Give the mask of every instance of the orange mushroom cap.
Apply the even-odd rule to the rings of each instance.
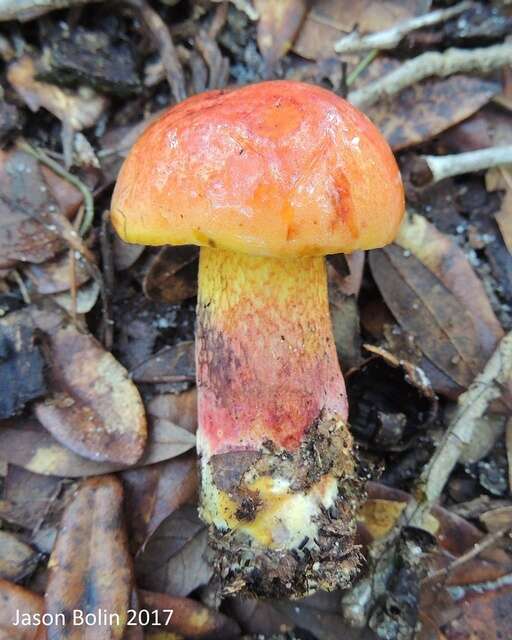
[[[125,241],[149,245],[188,244],[207,245],[260,256],[294,256],[321,255],[380,247],[393,240],[404,212],[404,195],[399,170],[387,142],[366,116],[340,97],[317,86],[287,81],[270,81],[227,91],[213,91],[190,98],[172,108],[151,125],[136,142],[123,165],[113,194],[111,215],[114,226]]]

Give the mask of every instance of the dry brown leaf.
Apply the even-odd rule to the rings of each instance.
[[[52,295],[53,301],[61,308],[65,310],[68,314],[72,315],[76,313],[78,315],[85,314],[92,310],[98,299],[100,291],[99,282],[92,280],[77,289],[76,294],[76,299],[72,296],[71,292],[66,291]]]
[[[512,607],[512,585],[503,586],[466,592],[463,597],[456,600],[457,610],[456,618],[442,626],[441,630],[446,640],[504,640],[512,637],[512,619],[510,614]]]
[[[196,295],[197,287],[198,249],[194,246],[185,245],[185,246],[164,246],[151,262],[143,283],[144,292],[149,299],[163,301],[170,304],[176,304]]]
[[[255,0],[255,6],[260,16],[257,32],[257,40],[259,49],[266,63],[271,67],[289,50],[305,16],[306,10],[306,0],[282,0],[278,2],[271,0]]]
[[[423,14],[429,10],[432,0],[365,0],[358,2],[347,0],[319,0],[313,4],[293,46],[294,51],[303,57],[314,60],[334,56],[334,44],[343,34],[351,31],[357,26],[359,32],[363,33],[379,31],[392,27],[398,22],[414,16]]]
[[[0,340],[2,355],[0,359],[0,419],[7,418],[20,413],[28,402],[43,397],[47,391],[47,387],[45,379],[45,364],[31,320],[25,309],[9,313],[5,318],[0,318]]]
[[[211,576],[211,569],[206,560],[207,540],[207,529],[203,522],[199,519],[196,508],[189,505],[185,505],[163,521],[148,542],[144,550],[136,560],[136,569],[137,583],[146,589],[178,596],[185,596],[198,587],[208,582]]]
[[[195,454],[189,453],[173,459],[145,467],[126,471],[120,475],[125,489],[127,510],[130,514],[131,546],[137,552],[163,521],[177,509],[185,504],[195,502],[197,496],[198,480]]]
[[[65,252],[50,261],[40,264],[34,264],[29,266],[25,269],[25,273],[31,281],[37,292],[41,294],[53,294],[67,291],[71,288],[72,280],[72,273],[70,256],[70,252]],[[80,286],[89,280],[90,276],[83,263],[79,260],[75,260],[74,271],[74,281],[76,286]]]
[[[167,625],[163,627],[165,631],[175,632],[191,640],[197,639],[220,638],[224,640],[231,640],[240,636],[240,630],[237,623],[221,613],[209,609],[197,601],[187,598],[170,596],[166,594],[140,590],[139,595],[142,607],[150,611],[157,611],[161,613],[160,618],[165,620],[164,610],[172,610],[173,613]],[[147,629],[150,633],[158,630]]]
[[[0,215],[2,222],[0,226],[0,267],[9,267],[20,261],[24,262],[41,263],[49,259],[63,246],[58,236],[43,226],[43,216],[53,209],[69,217],[77,210],[82,200],[82,196],[78,190],[52,172],[40,166],[33,157],[21,151],[4,152],[0,149]]]
[[[119,614],[119,624],[94,625],[94,640],[114,640],[122,638],[133,581],[131,559],[128,552],[122,514],[123,489],[118,481],[111,475],[84,481],[79,487],[64,513],[55,546],[49,562],[50,573],[45,596],[45,607],[47,612],[53,615],[78,610],[85,612],[101,610]],[[68,613],[65,627],[53,624],[47,628],[49,638],[66,638],[70,640],[80,640],[91,637],[90,626],[74,624]]]
[[[17,582],[28,575],[34,570],[36,561],[36,554],[32,548],[20,540],[15,534],[5,531],[0,530],[0,578]]]
[[[140,364],[130,372],[131,377],[135,382],[156,383],[195,381],[195,346],[193,341],[183,341],[172,346],[165,346],[148,360]]]
[[[125,270],[132,266],[142,254],[145,248],[144,245],[131,244],[124,242],[116,233],[113,237],[112,247],[113,251],[114,263],[116,270],[121,271]]]
[[[41,107],[45,108],[62,122],[67,123],[73,130],[80,131],[94,125],[106,108],[108,101],[105,97],[98,94],[88,87],[80,87],[76,93],[49,83],[36,80],[37,71],[35,63],[30,56],[24,55],[8,67],[7,74],[7,79],[32,111],[36,112]]]
[[[389,308],[404,330],[413,336],[416,343],[426,358],[419,364],[427,373],[436,391],[454,397],[464,389],[481,369],[493,351],[503,332],[493,312],[482,284],[472,269],[464,254],[451,239],[438,231],[421,216],[415,215],[404,221],[395,244],[381,250],[370,252],[370,263],[373,275]]]
[[[197,390],[195,387],[179,394],[163,394],[156,396],[149,401],[148,406],[148,413],[155,418],[166,420],[173,422],[192,433],[196,432],[198,424],[197,411]]]
[[[507,249],[512,255],[512,167],[507,167],[506,166],[489,169],[486,175],[486,186],[488,191],[493,191],[500,190],[504,191],[503,198],[499,212],[495,216],[497,222]]]
[[[60,444],[35,420],[4,420],[0,429],[0,459],[15,464],[35,473],[66,477],[94,476],[134,466],[126,463],[104,463],[91,461],[74,453]],[[140,467],[156,463],[179,455],[193,448],[195,444],[195,437],[187,431],[170,422],[163,420],[157,420],[151,425],[148,443],[144,454],[136,465]]]
[[[357,296],[361,285],[365,259],[365,252],[357,252],[346,257],[350,270],[349,275],[342,277],[332,265],[328,265],[329,297],[330,313],[336,347],[341,364],[344,371],[357,366],[361,361],[361,343],[359,313],[357,302]]]
[[[38,627],[31,625],[21,627],[16,623],[20,613],[26,613],[32,620],[34,615],[42,614],[44,602],[42,597],[8,581],[0,579],[0,640],[35,640]]]
[[[19,467],[12,465],[8,465],[7,473],[5,477],[2,495],[0,502],[0,518],[17,525],[30,529],[36,528],[44,518],[60,490],[62,480],[31,473]]]
[[[393,150],[397,151],[426,141],[452,126],[472,115],[488,102],[500,91],[500,84],[488,80],[461,75],[454,75],[447,78],[426,80],[406,89],[388,101],[381,101],[367,110],[367,114],[383,133]]]
[[[143,453],[147,437],[145,412],[139,392],[120,363],[90,335],[79,331],[73,324],[67,324],[64,318],[53,312],[43,312],[35,310],[31,313],[35,323],[48,337],[48,362],[52,393],[46,400],[35,404],[35,413],[41,423],[62,443],[80,455],[96,461],[133,464],[139,460]]]

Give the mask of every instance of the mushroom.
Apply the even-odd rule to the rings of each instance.
[[[328,306],[325,255],[379,247],[393,241],[404,211],[404,193],[399,171],[390,148],[373,124],[353,106],[325,89],[298,82],[270,81],[231,90],[208,92],[185,100],[156,120],[136,142],[123,165],[113,194],[111,214],[114,227],[125,241],[149,245],[196,244],[200,246],[196,349],[199,424],[197,438],[201,478],[200,514],[209,525],[213,562],[226,594],[240,590],[258,595],[299,597],[316,590],[347,586],[360,560],[354,544],[355,512],[363,492],[356,473],[351,436],[347,428],[347,397],[333,339]]]

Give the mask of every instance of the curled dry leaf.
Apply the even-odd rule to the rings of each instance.
[[[33,619],[34,614],[42,614],[44,602],[42,597],[8,581],[0,579],[0,640],[36,640],[37,626],[29,625],[22,627],[16,624],[20,612],[28,614]]]
[[[195,454],[189,453],[173,459],[149,466],[125,471],[120,475],[125,489],[127,510],[131,515],[129,524],[131,531],[130,540],[134,551],[138,551],[164,520],[176,510],[186,504],[195,502],[197,494],[198,482]]]
[[[88,87],[80,87],[76,93],[49,83],[36,80],[37,70],[36,65],[30,56],[25,55],[10,65],[7,71],[8,80],[30,109],[35,112],[42,107],[46,109],[61,121],[65,123],[72,129],[78,131],[93,126],[97,121],[105,109],[108,103],[106,98],[97,94]]]
[[[443,79],[434,79],[414,84],[389,100],[380,102],[368,109],[367,114],[383,133],[394,151],[424,142],[475,113],[500,92],[500,84],[479,78],[460,75],[454,75]]]
[[[414,447],[419,432],[431,424],[437,413],[437,399],[428,379],[420,368],[405,360],[399,360],[384,349],[365,345],[365,349],[372,355],[357,369],[351,371],[347,377],[347,390],[351,400],[349,420],[353,431],[373,446],[381,450],[399,451]]]
[[[65,613],[66,625],[51,624],[47,629],[49,638],[66,638],[70,640],[79,640],[91,637],[90,628],[85,625],[75,625],[67,612],[75,610],[86,612],[102,610],[119,615],[119,625],[115,621],[94,627],[94,640],[116,640],[122,637],[126,620],[133,580],[131,561],[128,551],[122,516],[123,489],[115,477],[106,476],[84,481],[79,487],[64,513],[60,529],[49,564],[50,572],[45,597],[45,609],[55,619],[55,615]]]
[[[161,612],[164,620],[163,610],[172,610],[173,613],[168,623],[164,626],[165,630],[174,632],[191,640],[198,639],[205,640],[219,638],[223,640],[229,640],[240,637],[240,630],[237,623],[221,613],[212,610],[192,599],[180,597],[175,597],[165,594],[140,590],[139,595],[141,607],[151,611],[155,610]]]
[[[36,324],[47,335],[48,362],[52,393],[47,399],[35,405],[35,413],[42,424],[63,444],[82,456],[95,460],[129,464],[137,462],[143,454],[147,436],[145,412],[138,390],[130,380],[124,367],[89,334],[81,333],[73,324],[69,324],[57,314],[35,311],[31,314]]]
[[[163,301],[170,304],[176,304],[196,295],[197,291],[197,266],[198,252],[197,247],[185,245],[186,246],[166,246],[162,248],[151,262],[143,284],[144,293],[152,300]]]
[[[198,516],[196,507],[186,505],[165,519],[149,540],[144,550],[138,557],[135,565],[137,581],[143,588],[179,596],[185,596],[198,587],[208,582],[211,576],[211,570],[206,560],[207,540],[207,529]]]
[[[472,269],[464,254],[449,237],[441,233],[421,216],[414,215],[404,221],[395,244],[370,253],[370,264],[373,276],[389,308],[403,329],[413,336],[424,357],[419,364],[426,372],[436,391],[454,398],[464,390],[483,367],[503,334],[501,327],[493,312],[482,284]]]
[[[0,227],[0,267],[9,267],[19,262],[41,263],[52,257],[63,245],[57,235],[43,226],[45,222],[44,217],[52,208],[69,217],[77,210],[83,198],[77,189],[45,167],[41,167],[33,157],[21,151],[4,152],[0,149],[0,216],[2,220]]]
[[[260,16],[257,31],[257,38],[258,46],[267,65],[272,66],[289,50],[305,16],[307,7],[305,0],[285,0],[277,3],[271,0],[255,0],[255,6]]]
[[[15,581],[20,581],[34,570],[37,560],[36,555],[32,548],[20,540],[12,533],[0,530],[0,578]]]
[[[195,346],[193,341],[184,341],[175,345],[164,347],[148,360],[142,363],[132,370],[130,375],[135,382],[155,383],[178,382],[195,381]]]

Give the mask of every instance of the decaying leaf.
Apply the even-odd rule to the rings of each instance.
[[[198,423],[197,414],[197,390],[195,387],[179,394],[164,394],[158,395],[151,399],[148,404],[148,410],[149,414],[157,418],[167,420],[178,424],[192,433],[196,432]]]
[[[136,552],[140,549],[163,521],[177,509],[188,503],[194,503],[197,493],[198,477],[196,465],[196,456],[192,454],[186,454],[176,458],[137,469],[125,471],[120,475],[125,489],[127,510],[130,514],[131,545]]]
[[[25,626],[21,626],[17,623],[20,613],[26,613],[31,620],[35,614],[42,614],[44,602],[42,597],[8,581],[0,579],[0,640],[36,640],[36,635],[38,628],[36,625],[28,624]]]
[[[132,464],[140,459],[146,443],[146,421],[144,408],[138,390],[130,380],[124,367],[89,334],[83,333],[58,314],[34,311],[32,315],[36,324],[48,337],[48,356],[49,374],[52,384],[52,394],[45,400],[36,404],[35,411],[40,422],[61,442],[82,456],[98,461]]]
[[[486,175],[486,186],[489,191],[501,190],[504,191],[503,198],[499,212],[495,216],[497,222],[507,249],[512,255],[512,169],[509,167],[496,167],[498,168],[489,169]]]
[[[277,2],[270,0],[255,0],[255,6],[260,16],[258,24],[257,37],[258,46],[267,64],[271,67],[289,50],[305,16],[307,7],[305,0],[284,0]]]
[[[2,222],[0,226],[0,267],[8,267],[20,262],[42,263],[52,257],[62,246],[61,240],[54,232],[43,226],[46,222],[45,217],[52,209],[69,217],[77,210],[82,200],[81,192],[45,167],[41,167],[33,157],[21,151],[4,152],[0,149],[0,215]]]
[[[119,271],[122,271],[127,269],[133,265],[143,253],[145,248],[144,245],[131,244],[124,242],[116,233],[113,238],[113,244],[112,242],[115,268]]]
[[[25,55],[9,66],[7,73],[8,80],[32,111],[36,111],[42,107],[49,111],[62,122],[66,123],[73,129],[77,131],[93,126],[105,109],[108,103],[106,98],[96,93],[88,87],[80,87],[76,93],[58,86],[36,80],[37,69],[33,59],[29,56]]]
[[[69,252],[65,252],[50,261],[40,264],[36,264],[28,266],[25,271],[38,293],[43,294],[53,294],[70,290],[72,283],[72,270],[70,256]],[[89,280],[90,276],[82,262],[75,259],[74,272],[74,281],[76,286],[80,286]]]
[[[367,110],[367,114],[383,133],[393,150],[397,151],[426,141],[452,126],[472,115],[499,93],[500,85],[492,81],[460,75],[455,75],[440,79],[433,79],[417,83],[401,92],[390,100],[378,103]]]
[[[15,464],[35,473],[66,477],[94,476],[134,466],[125,462],[118,463],[96,462],[79,456],[60,444],[35,420],[20,420],[5,420],[0,429],[0,459]],[[138,462],[138,466],[148,465],[177,456],[191,449],[195,444],[195,437],[187,431],[170,422],[163,420],[157,420],[151,425],[149,439],[145,452]]]
[[[140,364],[131,371],[131,378],[137,382],[156,383],[195,381],[195,354],[194,350],[195,346],[193,341],[183,341],[173,346],[165,346],[148,360]]]
[[[347,371],[361,363],[361,343],[359,313],[357,298],[361,284],[365,260],[364,252],[356,252],[347,257],[347,263],[351,272],[343,278],[332,265],[328,266],[329,298],[330,314],[336,347],[343,370]]]
[[[414,447],[418,434],[432,423],[437,413],[437,399],[428,379],[420,368],[403,359],[399,359],[383,349],[365,344],[365,350],[372,355],[347,376],[347,390],[351,400],[349,418],[353,432],[366,441],[374,448],[381,450],[399,451]]]
[[[34,569],[37,561],[35,553],[32,548],[20,540],[12,533],[6,531],[0,530],[0,578],[13,581],[19,581],[31,573]]]
[[[211,575],[211,569],[206,560],[205,555],[207,547],[207,533],[206,526],[199,518],[195,507],[186,505],[176,511],[161,524],[149,540],[143,552],[137,557],[135,566],[137,581],[143,588],[179,596],[185,596],[198,587],[208,582]]]
[[[452,397],[456,396],[469,384],[484,365],[503,333],[489,303],[482,284],[473,271],[463,252],[449,238],[439,232],[421,216],[415,215],[405,221],[399,232],[396,244],[370,253],[370,264],[373,275],[389,308],[404,330],[411,334],[426,359],[419,364],[426,372],[436,390]]]
[[[193,599],[172,596],[165,594],[140,590],[139,595],[142,607],[148,610],[161,612],[160,618],[165,621],[166,617],[163,611],[172,609],[173,613],[168,622],[162,626],[167,631],[171,631],[191,640],[197,639],[220,638],[224,640],[231,640],[240,636],[240,629],[235,622],[221,613],[211,610]],[[146,631],[151,632],[151,628]]]
[[[20,412],[27,402],[40,397],[45,394],[47,389],[44,377],[44,361],[38,345],[35,344],[34,329],[30,320],[24,310],[8,314],[6,318],[0,319],[0,420],[12,416]]]
[[[197,247],[187,245],[183,246],[164,246],[151,262],[143,284],[144,292],[148,298],[159,301],[164,301],[170,304],[176,304],[196,295],[197,291],[197,264],[198,252]]]
[[[45,598],[45,607],[47,612],[54,615],[64,613],[66,617],[65,628],[53,623],[47,628],[49,638],[67,637],[71,640],[81,640],[92,636],[87,626],[74,624],[69,612],[75,610],[86,613],[100,609],[112,614],[117,613],[120,619],[94,626],[94,638],[98,640],[119,640],[123,634],[133,581],[131,559],[128,552],[122,514],[123,489],[115,477],[105,476],[99,478],[86,480],[80,486],[63,515],[61,526],[49,564],[50,572]]]
[[[512,622],[510,616],[510,612],[512,605],[512,588],[509,584],[482,592],[479,590],[471,591],[463,596],[457,603],[459,607],[458,614],[455,619],[441,627],[442,632],[447,640],[481,639],[490,640],[500,640],[511,637],[512,631]]]
[[[10,523],[30,529],[35,529],[48,513],[52,504],[60,493],[61,479],[31,473],[17,466],[9,465],[4,481],[2,495],[0,502],[0,518]]]

